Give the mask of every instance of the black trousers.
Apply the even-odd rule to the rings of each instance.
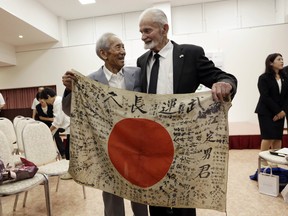
[[[196,209],[194,208],[171,208],[163,207],[149,206],[149,208],[150,216],[196,216]]]
[[[61,138],[59,133],[62,132],[66,131],[65,130],[61,128],[60,128],[55,132],[54,137],[55,141],[59,152],[62,157],[65,153],[65,147],[63,142]]]
[[[65,135],[67,136],[65,150],[65,154],[66,160],[70,160],[70,134]]]

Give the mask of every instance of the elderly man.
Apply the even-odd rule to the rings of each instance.
[[[124,45],[120,39],[115,35],[111,33],[104,33],[99,39],[96,44],[96,53],[100,59],[104,60],[104,65],[97,71],[87,76],[94,80],[96,80],[102,83],[113,87],[130,90],[139,91],[140,89],[139,82],[140,68],[134,67],[124,67],[124,59],[126,54],[125,50]],[[103,192],[104,210],[105,216],[125,216],[124,202],[122,198],[115,195],[107,192]],[[66,87],[62,103],[63,105],[63,109],[66,114],[70,115],[71,95],[72,80],[76,80],[73,72],[67,71],[62,78],[63,83]],[[147,206],[142,204],[136,203],[131,201],[131,205],[134,215],[135,216],[148,216]]]
[[[141,68],[141,82],[142,84],[141,91],[154,94],[172,94],[191,93],[195,92],[199,85],[202,84],[212,89],[212,96],[215,101],[223,101],[231,95],[233,97],[236,92],[237,80],[233,75],[226,73],[218,68],[205,56],[203,48],[198,46],[185,44],[186,45],[180,45],[168,39],[168,33],[169,27],[166,15],[162,10],[151,8],[146,10],[140,15],[139,24],[139,28],[142,35],[141,39],[144,41],[144,48],[149,50],[137,59],[137,66]],[[149,206],[150,216],[192,216],[196,215],[196,210],[192,208],[172,208]]]

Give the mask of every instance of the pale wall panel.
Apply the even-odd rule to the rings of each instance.
[[[237,4],[237,0],[232,0],[228,1],[223,1],[204,4],[204,8],[205,14],[204,12],[206,27],[206,31],[222,30],[229,29],[233,29],[238,28]]]
[[[111,32],[117,35],[121,38],[123,38],[123,19],[121,14],[117,14],[117,15],[106,16],[100,17],[95,17],[95,30],[96,41],[103,33],[110,32]]]
[[[245,28],[246,27],[251,27],[256,26],[267,25],[276,24],[276,23],[275,0],[252,0],[254,1],[248,0],[239,0],[239,14],[241,18],[241,27]]]
[[[172,19],[173,33],[175,35],[180,34],[195,33],[203,32],[202,8],[202,4],[197,4],[195,5],[189,5],[185,6],[173,7],[171,11],[172,15]]]
[[[138,20],[141,13],[142,12],[134,12],[132,13],[128,13],[124,14],[124,25],[123,23],[124,29],[124,38],[128,40],[137,39],[138,39],[142,36],[141,35],[139,31],[139,24]]]
[[[67,25],[68,43],[70,46],[77,45],[94,43],[95,41],[95,28],[93,28],[94,24],[94,18],[87,18],[89,19],[84,19],[69,21],[68,20]]]
[[[285,1],[285,7],[286,5],[285,10],[285,19],[284,19],[287,24],[288,22],[288,1],[286,0],[282,0]]]

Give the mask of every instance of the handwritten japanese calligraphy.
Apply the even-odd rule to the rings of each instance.
[[[231,102],[219,103],[212,100],[211,92],[204,92],[188,94],[154,95],[114,88],[102,84],[77,73],[78,81],[74,83],[72,93],[71,116],[70,172],[76,182],[106,191],[136,202],[157,206],[203,208],[225,211],[226,205],[228,158],[228,124],[227,115]]]

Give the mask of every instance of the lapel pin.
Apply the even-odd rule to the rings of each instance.
[[[179,58],[183,58],[184,56],[182,53],[179,57]]]

